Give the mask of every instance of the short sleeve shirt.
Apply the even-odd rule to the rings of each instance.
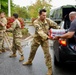
[[[69,30],[71,32],[72,31],[76,32],[76,18],[73,22],[72,20]]]

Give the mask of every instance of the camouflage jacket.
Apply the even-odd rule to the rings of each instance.
[[[48,34],[47,36],[49,28],[51,28],[58,29],[59,27],[55,22],[47,18],[45,18],[47,19],[43,22],[38,19],[35,20],[33,24],[35,28],[35,32],[34,39],[38,42],[41,40],[46,40],[48,38]]]
[[[14,37],[22,37],[21,26],[19,21],[18,20],[17,18],[13,23],[11,27],[8,29],[6,30],[11,32],[12,31]]]
[[[4,24],[4,26],[0,25],[0,30],[6,30],[7,20],[5,17],[4,18],[0,18],[0,22]]]

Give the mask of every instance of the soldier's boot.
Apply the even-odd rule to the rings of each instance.
[[[20,62],[24,60],[24,56],[22,54],[19,60]]]
[[[11,57],[16,57],[16,54],[12,54],[8,57],[13,58]]]
[[[53,75],[52,72],[52,68],[49,68],[47,74],[48,75]]]
[[[23,63],[24,67],[26,65],[32,65],[32,61],[27,60],[29,61]]]
[[[2,52],[2,50],[0,50],[0,55]]]

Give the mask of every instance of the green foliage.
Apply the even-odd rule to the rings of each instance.
[[[25,28],[23,29],[22,30],[22,34],[23,36],[28,34],[28,30],[29,29]]]
[[[8,0],[0,0],[0,4],[1,2],[0,7],[0,12],[3,11],[6,13],[8,12],[7,7],[8,9]]]
[[[38,17],[38,13],[40,9],[45,8],[47,11],[47,16],[49,16],[49,14],[51,6],[50,1],[52,0],[35,0],[37,1],[33,4],[29,6],[25,7],[21,7],[17,5],[16,6],[13,2],[12,4],[12,0],[11,1],[11,13],[13,14],[14,13],[18,13],[20,15],[18,16],[24,18],[24,20],[33,18],[37,18]],[[8,13],[8,0],[0,0],[0,4],[1,2],[0,7],[0,11],[4,11],[7,15]]]
[[[13,3],[12,14],[14,13],[18,13],[19,15],[19,17],[21,17],[25,19],[26,17],[28,19],[30,17],[26,7],[21,7],[17,5],[14,5]]]
[[[49,16],[49,14],[51,6],[50,2],[51,0],[46,1],[48,0],[37,0],[36,3],[33,4],[29,6],[25,7],[21,7],[17,5],[13,4],[12,11],[12,13],[16,13],[15,12],[19,14],[20,17],[24,18],[24,21],[26,17],[26,19],[37,18],[38,17],[38,13],[40,9],[45,8],[47,11],[47,16]]]
[[[7,16],[8,12],[8,0],[0,0],[0,13],[2,11],[6,13]],[[11,7],[12,5],[12,0],[11,1]]]
[[[29,6],[28,10],[31,18],[34,18],[32,17],[37,18],[39,10],[43,8],[45,8],[47,11],[47,16],[49,16],[49,14],[51,6],[49,2],[51,1],[49,0],[50,1],[44,0],[37,0],[36,3],[30,6]]]
[[[11,32],[7,32],[7,33],[9,37],[13,37],[13,34]]]

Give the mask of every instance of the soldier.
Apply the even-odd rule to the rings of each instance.
[[[33,24],[34,24],[35,30],[35,35],[31,46],[31,50],[30,55],[27,62],[24,62],[23,65],[31,65],[35,55],[38,47],[41,45],[42,48],[44,52],[45,57],[46,61],[45,59],[46,65],[48,68],[48,70],[47,75],[52,75],[52,70],[51,59],[49,51],[49,46],[48,42],[49,36],[47,35],[48,33],[48,31],[50,27],[53,28],[59,28],[56,23],[51,20],[47,18],[46,17],[46,10],[45,9],[41,9],[39,12],[39,18],[35,20]]]
[[[6,30],[7,20],[5,17],[5,12],[1,12],[0,15],[0,53],[5,52],[4,45],[4,31]]]
[[[13,53],[9,56],[12,57],[16,57],[16,52],[18,49],[20,56],[21,54],[21,59],[20,57],[19,61],[23,61],[24,59],[23,52],[21,46],[21,40],[20,42],[22,35],[21,30],[21,26],[19,21],[18,18],[18,14],[14,13],[13,16],[13,17],[15,20],[12,25],[11,28],[7,29],[7,31],[12,31],[13,35],[13,44],[12,51]]]

